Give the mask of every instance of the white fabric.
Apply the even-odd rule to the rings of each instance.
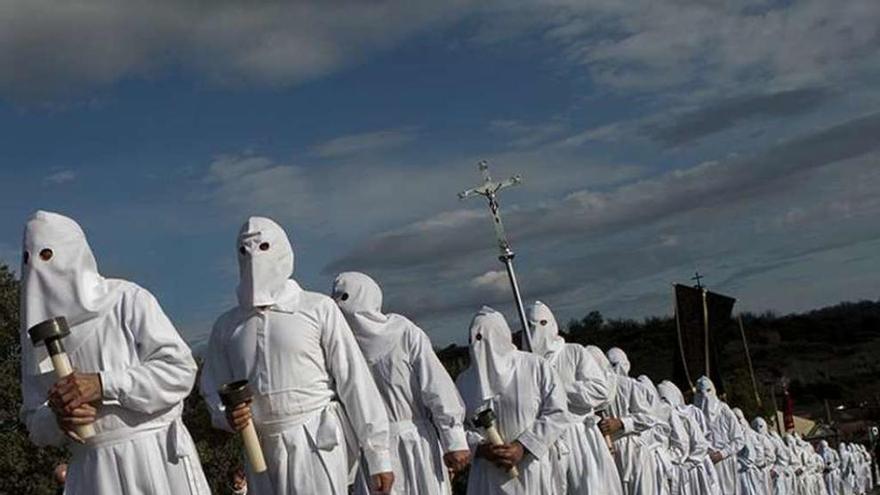
[[[741,493],[745,495],[766,495],[766,485],[761,466],[763,462],[763,443],[749,424],[740,408],[732,408],[734,414],[742,428],[743,436],[743,446],[737,453],[738,471]]]
[[[685,404],[683,396],[679,388],[673,383],[669,381],[664,381],[657,385],[657,391],[661,398],[673,408],[673,412],[678,416],[686,434],[687,442],[680,458],[677,462],[678,474],[678,491],[674,494],[689,495],[720,495],[720,488],[714,468],[708,454],[709,443],[706,437],[706,428],[705,419],[702,411],[691,405]]]
[[[756,417],[751,421],[751,426],[756,435],[757,440],[761,443],[762,461],[761,469],[763,474],[765,489],[766,493],[771,494],[780,493],[776,487],[779,483],[779,476],[784,478],[784,474],[777,461],[778,449],[774,440],[769,433],[766,421],[761,417]]]
[[[705,416],[709,428],[707,438],[710,444],[710,450],[719,452],[723,458],[715,466],[723,495],[737,495],[741,494],[737,473],[737,459],[736,455],[744,446],[744,438],[742,428],[736,417],[729,407],[718,399],[714,385],[708,377],[703,376],[697,380],[697,390],[694,397],[694,405],[701,409]]]
[[[657,464],[660,469],[657,474],[658,479],[665,479],[668,486],[669,493],[680,493],[680,471],[679,466],[685,455],[688,448],[688,435],[686,429],[679,416],[675,414],[671,405],[661,400],[658,390],[647,375],[640,375],[637,379],[647,394],[648,400],[654,407],[654,414],[669,426],[669,433],[664,435],[657,434],[658,429],[653,429],[651,438],[654,445],[654,451],[657,458]]]
[[[182,402],[192,389],[197,367],[190,351],[151,294],[135,284],[120,280],[106,281],[100,276],[81,230],[72,220],[53,214],[38,213],[25,230],[25,249],[36,250],[22,268],[22,277],[30,283],[39,278],[40,284],[34,284],[51,303],[34,301],[35,291],[22,292],[22,312],[37,321],[57,311],[76,316],[75,307],[88,309],[89,319],[72,318],[79,321],[64,340],[70,360],[77,372],[101,374],[104,399],[94,424],[96,434],[85,445],[71,444],[57,426],[54,415],[46,401],[47,390],[55,381],[54,373],[37,367],[39,357],[26,334],[27,317],[22,325],[22,421],[27,427],[31,441],[40,446],[69,446],[73,454],[69,462],[65,494],[69,495],[186,494],[205,494],[209,492],[193,442],[181,421]],[[53,256],[48,262],[39,258],[39,251],[46,246],[53,250]],[[112,286],[112,298],[82,297],[83,294],[109,294]],[[98,281],[98,291],[82,280]],[[56,304],[67,300],[67,310]],[[93,274],[84,277],[84,269]]]
[[[771,437],[776,448],[776,463],[775,465],[778,475],[771,486],[773,495],[793,495],[795,492],[795,486],[794,467],[792,461],[792,455],[784,441],[776,431],[771,431]]]
[[[565,344],[565,340],[559,335],[559,328],[556,319],[549,307],[540,301],[537,301],[527,308],[527,319],[532,332],[531,339],[531,351],[539,356],[546,358],[562,349]]]
[[[368,362],[379,359],[385,353],[394,349],[401,340],[404,329],[411,324],[406,318],[395,314],[387,315],[382,313],[382,291],[376,282],[365,274],[357,272],[345,272],[338,275],[334,281],[332,292],[332,296],[343,313],[357,340],[360,348]]]
[[[390,419],[393,470],[395,478],[391,493],[418,495],[426,494],[437,495],[451,492],[450,480],[441,456],[445,452],[469,449],[463,427],[464,405],[453,382],[434,352],[428,337],[420,328],[402,316],[393,314],[386,316],[380,312],[382,295],[378,284],[364,274],[349,272],[338,275],[334,284],[333,296],[348,321],[367,360]],[[369,494],[365,480],[356,484],[355,493]]]
[[[616,393],[608,414],[621,420],[624,429],[614,435],[615,457],[625,495],[646,495],[665,494],[669,492],[665,477],[657,474],[663,472],[663,466],[659,464],[655,451],[658,445],[653,438],[671,434],[669,425],[658,418],[649,394],[638,381],[627,376],[629,369],[629,361],[624,352],[617,348],[611,348],[606,354],[614,372],[611,376],[616,383]]]
[[[237,291],[240,307],[249,307],[268,306],[277,302],[284,292],[288,279],[292,276],[294,267],[294,255],[287,235],[279,225],[270,219],[262,217],[250,217],[240,229],[236,244],[240,273],[240,281]]]
[[[608,375],[585,347],[575,344],[567,344],[559,335],[555,317],[546,305],[537,301],[529,308],[527,313],[532,330],[532,352],[546,358],[554,368],[567,397],[568,410],[574,422],[559,441],[565,445],[560,449],[569,451],[563,458],[566,463],[567,494],[583,494],[622,495],[618,471],[613,458],[598,427],[598,418],[595,412],[608,408],[609,392]]]
[[[824,466],[823,475],[823,479],[828,495],[838,495],[839,491],[840,479],[839,460],[833,449],[831,449],[827,441],[822,440],[817,452],[821,457]]]
[[[268,467],[267,474],[255,476],[248,465],[248,487],[252,494],[346,494],[360,448],[372,474],[391,471],[388,417],[368,366],[340,310],[330,297],[301,289],[294,280],[287,280],[282,292],[274,291],[273,303],[265,308],[254,308],[244,304],[225,312],[214,325],[206,354],[200,390],[209,407],[215,428],[230,430],[217,391],[222,384],[247,378],[255,394],[251,409]],[[289,245],[283,232],[271,232],[275,247]],[[281,259],[294,259],[290,253]]]
[[[26,223],[23,239],[23,259],[21,271],[21,304],[22,326],[24,331],[37,324],[52,318],[64,316],[72,328],[109,310],[120,298],[122,281],[104,278],[99,274],[96,261],[81,227],[73,220],[57,213],[37,211]],[[29,372],[44,372],[52,369],[46,349],[38,345]],[[85,327],[80,327],[65,339],[64,344],[74,349],[90,337]],[[47,260],[42,259],[41,254],[44,250],[52,256]],[[33,345],[29,341],[25,348],[29,349]]]
[[[520,442],[527,452],[518,466],[520,476],[515,479],[482,457],[474,459],[469,473],[467,494],[474,495],[513,494],[521,495],[565,493],[565,479],[557,441],[570,425],[570,419],[566,411],[565,392],[550,364],[545,360],[529,353],[520,352],[513,347],[510,330],[502,315],[485,307],[475,316],[470,329],[470,337],[472,361],[470,367],[463,371],[456,381],[466,406],[467,417],[471,418],[487,406],[491,407],[497,415],[497,429],[506,443]],[[503,382],[497,382],[489,402],[485,399],[487,395],[480,376],[496,372],[485,373],[478,368],[502,361],[509,374]],[[473,450],[485,440],[482,430],[469,427],[468,440]],[[501,366],[492,366],[497,371]]]

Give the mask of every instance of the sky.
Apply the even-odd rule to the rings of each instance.
[[[485,303],[504,311],[514,326],[516,318],[485,203],[475,199],[459,201],[455,193],[479,183],[478,160],[488,160],[497,179],[522,174],[523,185],[503,191],[500,200],[526,302],[539,299],[552,307],[561,323],[598,309],[605,317],[634,318],[672,313],[671,283],[688,281],[698,269],[711,289],[738,297],[737,311],[797,312],[847,300],[878,299],[880,284],[880,3],[875,0],[631,0],[290,2],[88,1],[9,0],[0,7],[0,260],[19,269],[22,225],[34,210],[46,209],[72,216],[84,227],[103,275],[133,280],[153,292],[186,338],[196,346],[205,339],[216,316],[236,303],[236,232],[249,215],[271,216],[287,230],[296,254],[295,278],[306,288],[327,293],[336,274],[347,269],[367,272],[383,286],[386,311],[403,313],[422,325],[437,346],[466,341],[469,318]]]

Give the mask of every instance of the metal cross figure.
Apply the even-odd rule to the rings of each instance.
[[[520,184],[523,179],[517,174],[504,181],[495,183],[490,174],[487,161],[483,160],[479,162],[478,166],[483,178],[483,183],[477,187],[466,190],[458,194],[459,199],[465,199],[477,195],[487,198],[493,221],[496,238],[500,252],[499,259],[505,266],[511,286],[522,328],[522,350],[531,352],[531,341],[527,319],[513,265],[514,253],[507,238],[500,216],[500,207],[497,197],[497,193],[504,189]]]
[[[701,281],[704,277],[697,271],[696,273],[695,271],[695,276],[690,279],[696,281],[696,288],[701,289],[704,287],[701,283]]]

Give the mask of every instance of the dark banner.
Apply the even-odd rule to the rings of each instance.
[[[674,381],[685,390],[689,390],[699,377],[707,374],[707,366],[709,371],[708,375],[713,381],[719,394],[724,394],[724,387],[716,343],[718,334],[730,324],[730,318],[736,299],[694,287],[675,284],[676,313],[680,330],[676,335],[676,365],[674,369]]]

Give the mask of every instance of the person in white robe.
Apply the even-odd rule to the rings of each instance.
[[[654,415],[670,427],[668,434],[661,435],[657,434],[658,429],[652,429],[652,443],[656,444],[653,448],[654,454],[657,459],[657,464],[662,468],[662,473],[658,473],[659,477],[665,478],[669,493],[673,494],[681,492],[680,467],[688,448],[689,439],[685,426],[679,416],[675,414],[671,405],[661,399],[656,387],[647,375],[640,375],[637,380],[642,386],[648,397],[648,402],[652,404],[654,409]]]
[[[586,348],[577,344],[567,344],[559,334],[558,324],[550,308],[539,300],[527,308],[527,317],[532,333],[532,352],[546,359],[554,368],[559,378],[567,398],[568,409],[573,421],[561,440],[567,448],[567,493],[573,495],[622,495],[616,464],[598,427],[599,418],[597,412],[606,408],[609,400],[609,380],[607,374]]]
[[[795,493],[795,478],[792,454],[785,441],[776,431],[771,431],[771,436],[776,446],[777,464],[780,470],[780,477],[776,479],[780,482],[774,486],[774,495],[782,494],[787,495]]]
[[[470,366],[459,375],[456,382],[465,404],[469,421],[468,440],[474,454],[467,485],[468,495],[540,495],[555,495],[565,493],[565,468],[556,444],[571,424],[566,405],[565,391],[550,363],[534,354],[520,351],[512,343],[511,332],[502,314],[488,307],[483,307],[473,318],[469,329]],[[504,445],[490,445],[482,429],[472,424],[471,419],[489,407],[497,416],[497,428]],[[518,477],[512,477],[507,469],[514,466],[520,471]]]
[[[451,492],[448,470],[460,473],[469,463],[470,453],[463,425],[465,412],[463,403],[451,378],[436,355],[425,332],[402,315],[382,313],[382,291],[378,284],[364,273],[345,272],[336,276],[331,294],[344,315],[370,368],[389,416],[394,479],[392,493],[412,495],[439,495]],[[361,481],[356,484],[356,494],[369,494],[368,487]]]
[[[624,351],[618,348],[610,348],[606,354],[614,372],[611,376],[615,382],[616,394],[609,410],[610,417],[603,419],[600,423],[600,430],[605,434],[612,435],[614,439],[614,454],[625,495],[664,495],[668,493],[665,467],[659,463],[654,450],[661,445],[654,439],[671,434],[669,425],[656,415],[648,394],[637,380],[629,377],[630,363]]]
[[[678,465],[679,491],[672,495],[720,495],[720,488],[713,464],[708,454],[709,450],[709,443],[706,437],[706,429],[705,418],[701,410],[692,405],[686,404],[679,388],[673,383],[669,381],[663,381],[656,387],[662,400],[673,408],[674,413],[679,417],[687,435],[687,443],[681,459]]]
[[[846,443],[840,442],[838,446],[838,452],[840,460],[841,482],[840,487],[841,485],[840,493],[843,495],[858,495],[855,490],[856,486],[854,478],[854,470],[853,459]]]
[[[775,495],[774,486],[775,480],[780,474],[777,468],[777,447],[770,434],[766,420],[759,416],[754,418],[751,423],[751,427],[761,444],[761,451],[763,455],[761,468],[764,480],[765,490],[768,495]]]
[[[828,495],[839,495],[839,480],[840,476],[839,459],[835,451],[831,448],[826,440],[821,440],[819,446],[818,453],[821,457],[823,462],[823,479]]]
[[[20,417],[28,430],[30,440],[38,446],[67,446],[71,453],[64,492],[69,495],[118,495],[137,494],[200,495],[210,493],[193,441],[181,420],[184,398],[190,393],[196,376],[197,366],[189,349],[150,292],[129,281],[102,278],[83,231],[74,220],[59,214],[39,210],[27,222],[24,233],[21,290],[22,329],[21,333],[22,361],[21,367],[23,402]],[[66,317],[71,333],[62,340],[76,373],[57,382],[45,347],[34,347],[26,334],[29,327],[55,317]],[[74,432],[76,425],[93,424],[96,434],[84,440]]]
[[[748,423],[742,410],[737,407],[731,408],[742,429],[744,441],[743,446],[737,454],[738,470],[738,475],[740,482],[740,488],[742,495],[765,495],[765,485],[761,465],[763,461],[763,443]]]
[[[277,223],[265,217],[251,217],[242,225],[236,243],[240,273],[238,305],[219,317],[213,328],[206,353],[200,389],[211,413],[214,427],[229,431],[239,431],[252,421],[257,431],[268,469],[257,475],[246,461],[249,492],[256,495],[347,494],[360,452],[367,461],[373,490],[388,494],[393,483],[387,414],[368,366],[342,313],[330,297],[302,289],[291,277],[294,270],[294,253],[286,233]],[[218,389],[225,383],[247,379],[254,394],[252,402],[227,410],[219,400]]]
[[[708,377],[703,376],[697,380],[694,398],[694,405],[701,409],[706,417],[707,423],[709,428],[707,437],[710,443],[710,457],[714,463],[723,495],[741,495],[737,473],[737,454],[744,446],[744,436],[741,425],[730,407],[718,398],[714,384]]]
[[[786,433],[784,437],[786,445],[791,453],[791,464],[794,475],[793,490],[793,495],[807,495],[806,465],[804,456],[801,447],[792,433]]]

